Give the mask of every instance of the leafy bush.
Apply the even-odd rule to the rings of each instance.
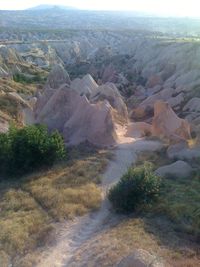
[[[44,166],[49,166],[53,164],[56,160],[63,158],[65,154],[65,150],[63,140],[59,133],[56,131],[51,134],[49,134],[46,127],[39,125],[32,126],[27,126],[21,129],[19,129],[12,127],[8,133],[0,133],[0,153],[1,171],[3,171],[7,174],[15,175],[20,174],[27,173]]]
[[[139,205],[143,205],[148,204],[155,200],[159,194],[160,184],[160,179],[153,173],[152,169],[152,165],[149,163],[145,163],[142,167],[138,167],[134,168],[132,167],[128,169],[127,173],[123,175],[119,182],[111,188],[109,192],[108,197],[112,204],[114,208],[117,212],[131,212],[135,210]]]

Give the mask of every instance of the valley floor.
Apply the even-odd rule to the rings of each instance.
[[[64,224],[58,227],[57,239],[54,245],[40,252],[40,262],[36,267],[43,267],[47,266],[51,267],[66,266],[76,267],[91,266],[116,266],[122,258],[133,252],[136,249],[144,249],[156,255],[157,259],[162,258],[166,262],[166,266],[183,266],[187,267],[200,266],[200,260],[198,252],[197,245],[191,241],[188,241],[188,235],[187,237],[174,230],[173,225],[165,216],[154,216],[150,213],[146,215],[134,215],[129,217],[121,216],[114,214],[106,197],[106,193],[110,187],[119,180],[121,176],[125,173],[128,167],[136,163],[139,153],[144,152],[153,152],[160,151],[164,145],[158,141],[146,140],[133,140],[125,138],[121,138],[121,142],[114,151],[114,157],[103,176],[102,189],[102,195],[103,201],[100,210],[80,218],[76,219],[72,222]]]

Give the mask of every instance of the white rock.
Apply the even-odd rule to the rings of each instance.
[[[164,264],[161,259],[160,259],[155,255],[153,255],[146,251],[142,249],[138,249],[132,254],[122,259],[117,265],[117,267],[155,267],[164,267]]]
[[[159,168],[155,171],[155,174],[161,177],[170,178],[187,178],[191,175],[193,170],[192,170],[191,166],[187,163],[183,161],[179,160],[180,161],[176,161],[176,162],[169,165],[163,166]]]

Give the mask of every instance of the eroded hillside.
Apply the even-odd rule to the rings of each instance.
[[[0,234],[0,265],[18,267],[36,266],[45,267],[70,266],[127,266],[129,261],[145,258],[147,267],[150,262],[155,266],[195,267],[200,265],[199,247],[200,223],[199,217],[200,205],[199,193],[200,183],[199,177],[200,139],[200,54],[198,20],[168,19],[133,17],[129,14],[53,10],[33,11],[17,11],[13,17],[11,12],[1,11],[0,26],[0,132],[7,132],[11,123],[21,127],[27,124],[46,124],[50,131],[57,129],[63,137],[67,148],[67,159],[48,169],[12,180],[2,177],[0,181],[1,201],[0,225],[2,230]],[[115,214],[107,199],[107,193],[111,186],[119,180],[129,166],[143,166],[145,161],[152,162],[153,173],[162,177],[162,184],[159,200],[155,205],[140,208],[128,216]]]

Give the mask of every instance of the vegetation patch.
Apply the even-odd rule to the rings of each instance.
[[[32,125],[19,129],[11,127],[8,133],[0,133],[0,156],[1,166],[0,170],[5,174],[14,175],[19,175],[33,171],[45,166],[50,166],[57,160],[63,159],[65,155],[65,151],[64,142],[60,134],[56,131],[50,134],[48,132],[46,127],[41,125]]]
[[[107,159],[110,154],[103,150],[100,151],[93,147],[82,145],[76,148],[68,149],[67,158],[46,170],[26,176],[21,176],[21,179],[12,179],[0,178],[0,225],[1,229],[0,234],[0,262],[6,263],[11,260],[14,266],[21,267],[34,266],[37,257],[34,251],[38,246],[43,245],[49,241],[50,234],[54,228],[53,226],[55,221],[61,221],[65,219],[70,219],[77,215],[81,215],[89,211],[97,209],[101,203],[101,191],[98,185],[101,180],[101,175],[107,164]]]
[[[22,93],[26,95],[30,95],[34,93],[36,90],[36,86],[32,84],[23,84],[15,81],[9,78],[0,78],[0,90],[6,93],[7,92],[13,92]]]
[[[198,251],[198,246],[193,243],[188,241],[186,238],[173,230],[173,226],[166,219],[159,216],[156,218],[152,218],[146,213],[146,217],[141,215],[140,217],[134,216],[130,216],[127,218],[120,221],[105,231],[100,233],[93,239],[87,242],[79,251],[80,251],[76,258],[76,265],[81,264],[81,260],[83,259],[83,255],[88,255],[87,262],[93,262],[95,257],[95,266],[116,266],[121,260],[123,258],[133,253],[135,249],[143,249],[163,260],[166,263],[165,266],[182,267],[193,267],[199,266],[200,259],[200,255]]]
[[[77,157],[77,151],[71,151],[73,158],[69,159],[67,163],[65,161],[47,172],[32,177],[29,181],[24,184],[25,190],[29,192],[46,211],[47,209],[50,216],[60,221],[60,220],[72,218],[77,215],[82,215],[90,210],[95,210],[99,208],[101,201],[101,191],[98,185],[101,180],[101,174],[107,163],[106,157],[108,156],[106,152],[90,152]]]
[[[17,100],[11,99],[8,95],[4,94],[6,95],[0,95],[0,110],[6,114],[15,121],[19,121],[20,119],[20,108],[19,110],[20,105]]]
[[[111,188],[109,192],[108,197],[112,204],[114,208],[117,212],[132,212],[136,210],[136,208],[140,207],[144,205],[148,205],[158,198],[160,187],[160,179],[153,173],[151,164],[146,162],[143,166],[137,167],[132,167],[128,169],[127,173],[124,174],[120,180],[115,186]]]
[[[47,233],[51,228],[49,219],[45,212],[39,207],[34,199],[26,192],[20,190],[9,189],[3,196],[1,200],[0,207],[1,211],[0,218],[0,249],[4,250],[9,255],[12,257],[16,256],[17,253],[23,255],[25,252],[35,248],[38,244],[39,245],[41,233]]]
[[[21,73],[17,73],[13,75],[13,80],[18,83],[26,84],[30,84],[39,83],[41,84],[45,82],[46,80],[46,76],[45,76],[40,73],[36,73],[32,75],[28,75]]]
[[[191,234],[197,238],[198,241],[200,234],[200,185],[200,170],[195,173],[190,177],[182,179],[173,177],[162,179],[162,183],[160,188],[159,201],[149,210],[157,216],[162,215],[167,216],[174,224],[174,229],[185,232]],[[158,153],[154,153],[154,155],[151,153],[142,154],[139,159],[139,164],[146,160],[152,162],[154,170],[161,166],[166,165],[172,163],[165,155],[163,150],[162,154]],[[196,168],[196,162],[194,162],[195,166]]]

